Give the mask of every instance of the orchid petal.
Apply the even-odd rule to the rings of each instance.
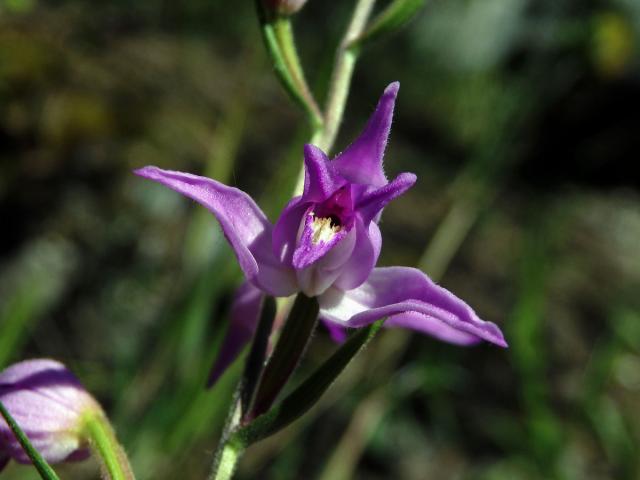
[[[0,373],[0,400],[27,436],[32,444],[49,463],[57,463],[72,458],[87,458],[86,446],[78,433],[82,426],[82,418],[87,412],[99,409],[98,405],[73,374],[59,362],[47,359],[38,359],[20,362],[9,367]],[[13,434],[4,420],[0,419],[0,440],[2,444],[2,462],[7,454],[20,463],[30,463],[31,461]]]
[[[411,328],[447,341],[460,344],[470,344],[480,338],[503,347],[507,345],[499,328],[493,323],[482,321],[468,305],[449,291],[437,285],[419,270],[405,267],[375,268],[366,283],[351,291],[341,291],[335,288],[328,289],[319,299],[323,317],[349,327],[360,327],[385,317],[389,317],[385,325]]]
[[[0,474],[6,466],[10,458],[7,454],[1,451],[0,452]]]
[[[357,238],[357,231],[353,228],[338,241],[315,262],[305,268],[297,269],[296,272],[299,288],[308,296],[318,296],[333,284],[340,275],[344,272],[345,264],[349,262],[353,254]]]
[[[327,329],[332,340],[337,343],[342,344],[347,338],[347,332],[345,328],[341,326],[334,322],[321,319],[323,326]]]
[[[226,237],[235,253],[241,268],[247,279],[274,296],[286,296],[292,294],[296,289],[293,272],[282,264],[274,257],[271,244],[272,238],[272,226],[264,214],[249,195],[242,191],[205,177],[174,171],[164,170],[151,166],[134,171],[137,175],[160,183],[196,201],[212,212],[218,220]]]
[[[329,227],[320,227],[314,226],[319,222],[323,224],[329,224],[331,220],[322,218],[318,219],[310,210],[304,215],[304,223],[298,244],[294,252],[293,259],[293,265],[296,270],[301,270],[311,265],[332,251],[334,247],[346,237],[350,230],[343,228],[336,230]],[[314,229],[320,228],[320,234]],[[346,258],[342,260],[339,264],[343,264]],[[346,254],[351,254],[352,248]],[[329,232],[324,234],[321,232]]]
[[[415,174],[411,173],[401,173],[391,182],[377,189],[363,195],[356,206],[356,208],[362,216],[365,223],[370,221],[391,201],[404,193],[415,184],[417,178]]]
[[[304,156],[305,178],[303,200],[318,203],[323,202],[337,190],[348,182],[337,173],[333,164],[321,149],[311,144],[304,145]]]
[[[350,290],[356,288],[366,281],[377,262],[380,253],[382,241],[380,230],[376,223],[370,222],[368,228],[364,224],[362,219],[358,218],[355,223],[354,228],[356,232],[356,241],[352,255],[342,269],[342,273],[336,280],[334,285],[340,289],[345,290]]]
[[[293,254],[296,246],[299,230],[305,214],[309,207],[309,203],[301,201],[301,197],[294,197],[283,210],[275,225],[272,236],[273,248],[274,255],[279,259],[281,263],[288,266],[292,264]]]
[[[208,382],[208,386],[215,384],[220,377],[238,356],[254,335],[259,320],[263,296],[263,292],[248,282],[244,282],[236,292],[229,316],[229,323],[228,330],[222,344],[220,351],[211,371]]]
[[[350,146],[334,159],[333,164],[339,173],[351,182],[362,184],[369,184],[379,187],[386,184],[387,180],[382,167],[382,161],[391,125],[395,101],[399,87],[399,82],[394,82],[386,88],[373,114],[370,118],[364,130],[360,135]]]

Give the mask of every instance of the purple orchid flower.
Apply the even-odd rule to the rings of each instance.
[[[82,431],[84,416],[92,412],[99,411],[100,407],[90,394],[83,388],[75,376],[62,364],[56,361],[47,359],[34,359],[13,364],[0,373],[0,400],[27,436],[34,447],[49,463],[83,460],[89,456],[88,446]],[[20,463],[27,464],[31,462],[6,422],[0,416],[0,472],[11,458]]]
[[[390,129],[395,101],[399,87],[397,81],[387,87],[363,132],[349,147],[332,161],[317,147],[307,144],[304,149],[305,180],[303,194],[289,201],[274,227],[247,193],[205,177],[148,166],[135,171],[137,175],[156,181],[200,203],[215,215],[238,260],[246,279],[237,296],[232,309],[229,337],[212,372],[213,383],[252,337],[259,316],[258,307],[262,295],[287,296],[300,292],[319,300],[321,318],[330,325],[333,338],[339,337],[342,327],[361,327],[388,316],[385,326],[410,328],[451,343],[467,345],[484,340],[503,347],[507,345],[499,328],[493,323],[482,321],[467,304],[450,292],[437,285],[418,269],[403,267],[375,268],[381,249],[381,236],[378,224],[384,206],[413,186],[417,177],[411,173],[402,173],[389,183],[383,170],[382,161]]]

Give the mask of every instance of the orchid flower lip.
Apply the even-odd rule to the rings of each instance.
[[[338,233],[342,230],[342,226],[340,220],[337,216],[333,215],[326,217],[316,217],[313,212],[308,213],[312,218],[312,223],[311,227],[313,232],[312,238],[312,242],[314,245],[321,242],[326,243]]]

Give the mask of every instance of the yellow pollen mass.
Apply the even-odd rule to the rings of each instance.
[[[326,243],[334,237],[341,229],[341,225],[336,225],[334,220],[329,217],[314,217],[311,227],[313,233],[312,238],[312,242],[315,244],[322,242]],[[309,214],[313,216],[313,213]]]

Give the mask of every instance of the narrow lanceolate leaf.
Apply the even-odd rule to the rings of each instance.
[[[381,320],[369,326],[361,329],[355,333],[321,366],[306,380],[289,395],[273,408],[233,434],[233,440],[246,447],[277,432],[287,426],[300,417],[313,406],[355,356],[377,332],[385,320]]]
[[[395,0],[373,20],[371,24],[355,42],[358,46],[371,40],[396,32],[420,10],[426,2],[426,0]]]
[[[255,402],[247,418],[255,418],[269,409],[284,386],[298,365],[310,340],[318,319],[319,307],[316,297],[308,297],[299,292],[283,328],[278,341],[261,378],[255,397]]]
[[[243,415],[248,412],[252,402],[258,381],[262,372],[266,356],[269,339],[276,312],[276,305],[273,297],[266,297],[263,302],[260,319],[246,363],[241,383],[240,392],[241,406]]]
[[[49,480],[59,480],[59,478],[51,467],[35,448],[31,444],[28,438],[1,402],[0,403],[0,413],[7,423],[20,443],[22,447],[27,454],[38,471],[42,479]]]

